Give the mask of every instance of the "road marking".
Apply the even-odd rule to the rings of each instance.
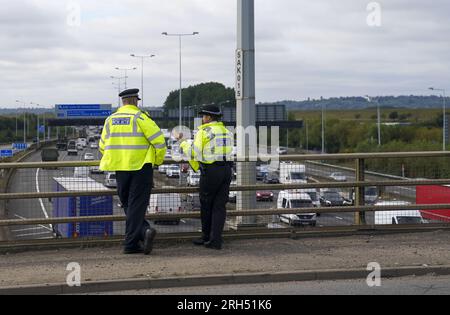
[[[39,201],[43,212],[46,219],[49,219],[49,217],[46,209],[42,199],[40,197]],[[40,169],[38,168],[36,172],[36,189],[37,193],[40,193],[39,181],[39,177]]]
[[[53,229],[50,229],[50,228],[43,225],[35,225],[37,226],[47,230],[51,232],[53,232]],[[15,213],[15,217],[16,217],[22,220],[26,220],[27,218],[20,216],[16,214]]]
[[[343,221],[344,219],[340,217],[336,217],[336,219]]]
[[[14,230],[10,231],[15,233],[19,232],[23,232],[30,231],[34,230],[32,231],[39,229],[44,229],[44,227],[38,227],[40,226],[33,228],[20,229],[16,230]]]
[[[17,237],[26,237],[31,236],[44,235],[49,234],[48,230],[47,232],[32,233],[26,234],[21,234],[15,236]]]

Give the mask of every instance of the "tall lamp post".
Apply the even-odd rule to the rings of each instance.
[[[139,55],[132,54],[129,56],[136,58],[140,58],[141,60],[141,99],[142,97],[141,106],[143,107],[145,106],[144,99],[144,61],[147,57],[148,59],[156,57],[153,54],[149,55],[143,55],[139,56]]]
[[[195,32],[187,34],[171,34],[163,31],[162,35],[167,36],[175,36],[179,38],[179,65],[180,67],[179,72],[180,70],[179,77],[180,84],[179,91],[179,125],[182,126],[182,37],[199,35],[199,32]]]
[[[37,139],[37,143],[39,144],[40,140],[40,128],[39,123],[40,125],[39,120],[39,113],[38,111],[36,115],[37,119],[36,127],[37,137],[36,135]],[[40,104],[35,103],[31,102],[30,104],[32,105],[36,105],[39,110]],[[44,139],[45,141],[45,138]]]
[[[369,97],[371,96],[366,95],[365,98],[369,103],[375,102],[377,105],[377,115],[378,141],[378,146],[381,146],[381,115],[380,104],[378,99]]]
[[[446,151],[446,128],[447,130],[446,125],[447,120],[446,117],[446,90],[444,89],[442,89],[431,87],[430,90],[435,91],[442,92],[443,102],[443,151]]]
[[[128,76],[127,75],[128,71],[133,71],[137,69],[136,67],[130,68],[122,68],[116,67],[115,69],[119,71],[124,71],[124,77],[123,77],[125,80],[125,91],[127,88],[127,80]]]
[[[23,142],[25,145],[26,141],[26,111],[24,108],[24,134],[23,136],[24,138]],[[17,100],[16,100],[16,103],[19,103],[22,104],[25,108],[26,104],[27,103]]]
[[[112,83],[116,85],[117,85],[118,91],[118,107],[120,107],[120,99],[119,94],[123,91],[121,90],[122,86],[122,80],[126,80],[127,77],[121,77],[111,76],[110,78],[114,80],[117,80],[117,83]]]

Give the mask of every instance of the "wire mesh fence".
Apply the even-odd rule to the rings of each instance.
[[[233,215],[228,217],[225,231],[254,228],[272,230],[295,229],[308,231],[320,228],[353,226],[359,224],[370,226],[441,223],[447,224],[450,220],[450,209],[413,209],[414,205],[450,204],[450,182],[446,169],[432,166],[448,163],[450,158],[436,154],[430,157],[403,158],[367,156],[363,159],[353,155],[342,156],[338,159],[330,157],[285,156],[280,163],[250,162],[238,162],[233,164],[233,175],[227,208],[228,212],[237,214],[241,211],[259,211],[258,214],[241,216]],[[46,223],[19,225],[20,220],[35,219],[77,218],[95,216],[124,216],[124,210],[116,193],[117,184],[115,173],[104,173],[99,170],[97,161],[100,157],[96,150],[87,146],[73,155],[69,155],[64,151],[60,151],[60,164],[42,164],[40,154],[36,153],[28,159],[27,163],[38,163],[24,167],[19,164],[12,167],[4,163],[0,167],[0,181],[4,188],[0,205],[5,219],[16,221],[6,227],[10,240],[33,240],[61,238],[72,239],[122,237],[125,233],[124,219],[90,222]],[[152,217],[151,224],[161,233],[196,233],[201,231],[199,185],[202,175],[191,170],[188,163],[170,162],[154,169],[154,192],[150,198],[147,213]],[[432,165],[429,175],[423,173],[424,165]],[[368,211],[359,213],[358,208],[364,206]],[[420,177],[408,177],[407,174],[420,174]],[[394,171],[400,166],[400,175]],[[68,166],[63,162],[74,162]]]

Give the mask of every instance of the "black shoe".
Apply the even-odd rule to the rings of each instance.
[[[144,252],[143,248],[137,248],[133,249],[124,249],[123,254],[128,255],[140,254],[144,253]]]
[[[198,239],[197,239],[193,241],[193,244],[197,246],[201,246],[205,245],[208,241],[202,238]]]
[[[143,250],[144,255],[148,255],[152,252],[153,248],[153,242],[157,232],[155,229],[151,229],[151,228],[146,231],[145,236]]]
[[[205,247],[211,249],[218,250],[222,250],[222,243],[214,242],[207,242],[206,244],[205,242]]]

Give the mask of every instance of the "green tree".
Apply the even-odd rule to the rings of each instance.
[[[182,99],[183,107],[193,106],[195,105],[200,106],[204,104],[209,104],[214,103],[218,105],[222,103],[225,106],[236,106],[234,89],[225,87],[222,83],[210,82],[188,87],[188,88],[182,90]],[[179,91],[177,90],[171,92],[164,103],[166,109],[179,109]],[[228,100],[230,102],[225,104]]]

